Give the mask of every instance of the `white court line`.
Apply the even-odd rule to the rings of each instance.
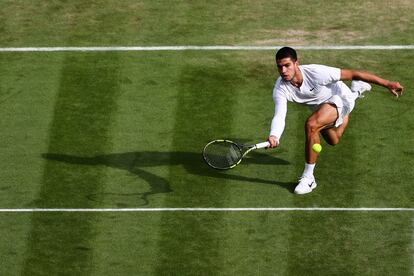
[[[313,212],[414,212],[414,208],[344,208],[330,207],[332,208],[316,207],[305,208],[297,207],[282,207],[278,208],[28,208],[6,209],[0,209],[0,213],[24,213],[47,212],[288,212],[292,211]]]
[[[208,46],[184,45],[178,45],[176,46],[127,46],[89,47],[1,47],[0,52],[77,52],[122,51],[176,51],[199,50],[254,50],[258,51],[263,50],[273,50],[281,48],[283,46],[256,46],[242,45],[238,46],[216,45]],[[414,45],[327,45],[325,46],[291,46],[296,49],[301,50],[410,50],[414,49]]]

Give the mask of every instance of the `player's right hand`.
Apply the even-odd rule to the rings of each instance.
[[[269,136],[267,140],[270,144],[269,148],[274,148],[279,146],[279,141],[277,137],[272,135],[270,136]]]

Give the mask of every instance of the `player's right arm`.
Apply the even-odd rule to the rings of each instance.
[[[273,94],[273,98],[275,105],[275,110],[273,118],[271,123],[271,127],[269,136],[267,140],[270,144],[269,148],[273,148],[279,146],[280,139],[284,130],[285,126],[285,122],[287,111],[287,99],[281,91],[279,85],[276,85]]]
[[[267,140],[268,141],[270,145],[269,144],[269,148],[274,148],[279,146],[279,141],[277,137],[272,135],[270,135]]]

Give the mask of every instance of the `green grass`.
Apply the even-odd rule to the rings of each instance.
[[[18,46],[113,45],[176,45],[199,44],[203,45],[226,44],[261,44],[274,45],[289,44],[298,45],[317,44],[414,44],[414,24],[412,18],[414,7],[410,0],[398,0],[391,2],[387,0],[372,0],[360,2],[342,0],[338,1],[320,0],[311,2],[303,0],[290,2],[264,0],[258,1],[245,0],[239,1],[202,1],[152,1],[148,0],[132,1],[128,0],[118,1],[111,0],[105,1],[33,1],[29,4],[23,0],[6,0],[0,3],[0,20],[1,32],[0,43],[4,46]]]
[[[299,51],[302,63],[320,63],[338,67],[363,69],[400,82],[406,87],[405,96],[395,100],[382,87],[375,87],[365,98],[358,101],[349,126],[340,144],[334,148],[325,144],[315,171],[319,186],[312,194],[300,197],[291,192],[303,168],[303,122],[310,113],[306,108],[290,104],[285,131],[280,149],[254,152],[232,171],[220,172],[210,169],[203,163],[200,152],[208,140],[225,136],[243,142],[261,141],[267,137],[273,112],[271,93],[277,74],[272,51],[105,52],[99,53],[0,53],[0,183],[0,208],[242,207],[413,207],[413,116],[410,111],[414,101],[412,94],[414,51],[401,51]],[[324,212],[166,213],[0,213],[0,248],[2,263],[0,275],[341,275],[411,275],[413,271],[413,214],[408,212]],[[407,1],[365,1],[360,7],[353,1],[315,2],[311,5],[299,0],[287,7],[271,2],[174,2],[126,1],[116,2],[52,1],[29,4],[24,1],[3,1],[0,5],[0,46],[8,46],[238,44],[413,44],[412,5]]]

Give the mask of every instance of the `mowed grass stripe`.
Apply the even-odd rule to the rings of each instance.
[[[191,157],[191,163],[186,162],[185,168],[179,167],[171,167],[170,174],[171,187],[173,192],[164,202],[165,206],[205,205],[212,201],[218,205],[225,205],[228,191],[226,177],[203,164],[201,153],[202,148],[207,141],[231,134],[234,105],[233,97],[237,96],[237,85],[241,80],[241,76],[235,72],[231,62],[222,56],[209,55],[203,56],[190,54],[185,56],[178,82],[178,95],[173,138],[173,148],[175,152],[183,152]],[[159,248],[159,264],[155,271],[159,274],[163,274],[170,270],[178,274],[195,274],[218,275],[222,269],[223,260],[217,242],[222,234],[218,228],[224,213],[216,213],[208,214],[203,218],[196,216],[178,215],[173,217],[163,213],[161,218]],[[207,179],[204,185],[199,182],[200,175]],[[210,175],[213,180],[205,177]]]
[[[122,64],[121,75],[121,94],[117,100],[118,109],[115,118],[114,125],[111,129],[111,135],[113,143],[111,151],[105,157],[109,166],[106,172],[105,190],[103,194],[96,198],[100,207],[129,208],[141,207],[145,208],[163,206],[163,199],[172,195],[172,191],[170,186],[169,173],[170,167],[183,166],[184,155],[179,152],[174,152],[171,146],[174,126],[176,102],[177,80],[176,75],[180,73],[181,56],[171,53],[153,54],[136,52],[119,55]],[[159,225],[161,215],[156,213],[142,216],[137,213],[124,213],[108,214],[100,213],[97,228],[99,232],[94,241],[94,275],[153,275],[153,270],[159,262],[158,253]]]
[[[102,169],[91,164],[74,164],[69,157],[93,156],[103,152],[110,143],[110,139],[107,134],[111,125],[111,117],[114,112],[118,86],[118,58],[115,54],[101,55],[77,55],[67,55],[64,61],[61,80],[52,124],[50,129],[49,152],[44,155],[46,162],[41,190],[36,205],[40,207],[58,207],[75,206],[94,207],[94,203],[88,200],[87,196],[101,190],[101,179]],[[32,275],[57,274],[64,271],[68,274],[88,274],[92,249],[90,245],[95,235],[94,227],[95,221],[95,216],[79,216],[75,214],[60,215],[56,214],[33,214],[31,231],[29,235],[28,248],[26,255],[26,261],[23,273]]]
[[[347,206],[359,206],[358,203],[354,203],[355,191],[358,187],[349,183],[357,183],[358,177],[355,172],[359,164],[355,161],[358,154],[357,147],[358,143],[357,138],[357,134],[353,133],[353,129],[357,127],[357,123],[352,119],[356,116],[355,111],[359,108],[357,100],[355,109],[350,116],[350,123],[343,136],[340,144],[333,146],[328,145],[321,136],[320,138],[323,151],[319,154],[315,169],[315,176],[318,186],[315,191],[305,196],[295,196],[293,199],[293,205],[299,207],[312,206],[316,203],[323,202],[329,195],[329,204],[333,204],[333,206],[342,206],[345,201]],[[296,219],[296,215],[292,215],[290,220],[288,240],[288,258],[286,274],[296,274],[302,265],[297,263],[298,258],[306,258],[307,251],[303,252],[297,248],[296,244],[306,244],[310,236],[303,233],[309,230],[325,233],[326,229],[319,229],[319,225],[313,225],[311,220],[305,222],[307,217],[304,219]],[[305,123],[308,117],[311,113],[304,106],[292,105],[290,110],[295,113],[296,120],[291,120],[287,123],[293,124],[294,130],[289,135],[284,137],[285,142],[287,139],[295,141],[296,145],[290,145],[290,149],[295,148],[296,155],[294,158],[295,162],[296,180],[300,177],[304,168],[305,162],[304,152],[305,142]],[[321,53],[315,52],[303,52],[299,51],[302,64],[321,63]],[[341,61],[336,61],[334,55],[342,57],[346,60],[346,56],[339,52],[334,53],[324,52],[324,57],[326,64],[333,66],[341,67],[341,64],[334,64]],[[348,231],[343,231],[336,238],[336,243],[342,248],[346,242],[352,242],[353,238]],[[340,256],[344,263],[352,263],[356,261],[353,252]],[[319,250],[322,252],[331,247],[330,243],[326,244],[322,243],[314,246],[320,246]],[[314,258],[309,256],[309,262],[305,259],[302,263],[309,265],[313,262]],[[352,64],[351,68],[360,68],[360,64]],[[310,226],[304,226],[307,222]],[[345,215],[344,220],[348,219]],[[344,193],[342,189],[346,189]]]
[[[411,223],[412,214],[396,212],[391,215],[381,212],[370,213],[364,212],[335,212],[328,215],[321,213],[291,213],[291,219],[296,221],[295,236],[299,238],[289,244],[289,270],[287,275],[321,275],[321,271],[325,275],[412,275],[412,269],[409,240],[412,234]]]
[[[55,100],[55,92],[59,82],[61,65],[61,55],[54,55],[22,54],[15,53],[11,54],[2,53],[0,57],[0,126],[2,130],[0,136],[1,143],[0,148],[1,155],[0,170],[0,201],[2,207],[23,206],[33,206],[33,201],[38,194],[39,184],[42,180],[44,160],[39,156],[48,149],[48,132],[53,113]],[[31,228],[30,215],[19,218],[3,214],[1,217],[0,252],[2,252],[2,264],[0,268],[0,275],[21,275],[24,259],[24,253],[27,248],[26,240]]]

